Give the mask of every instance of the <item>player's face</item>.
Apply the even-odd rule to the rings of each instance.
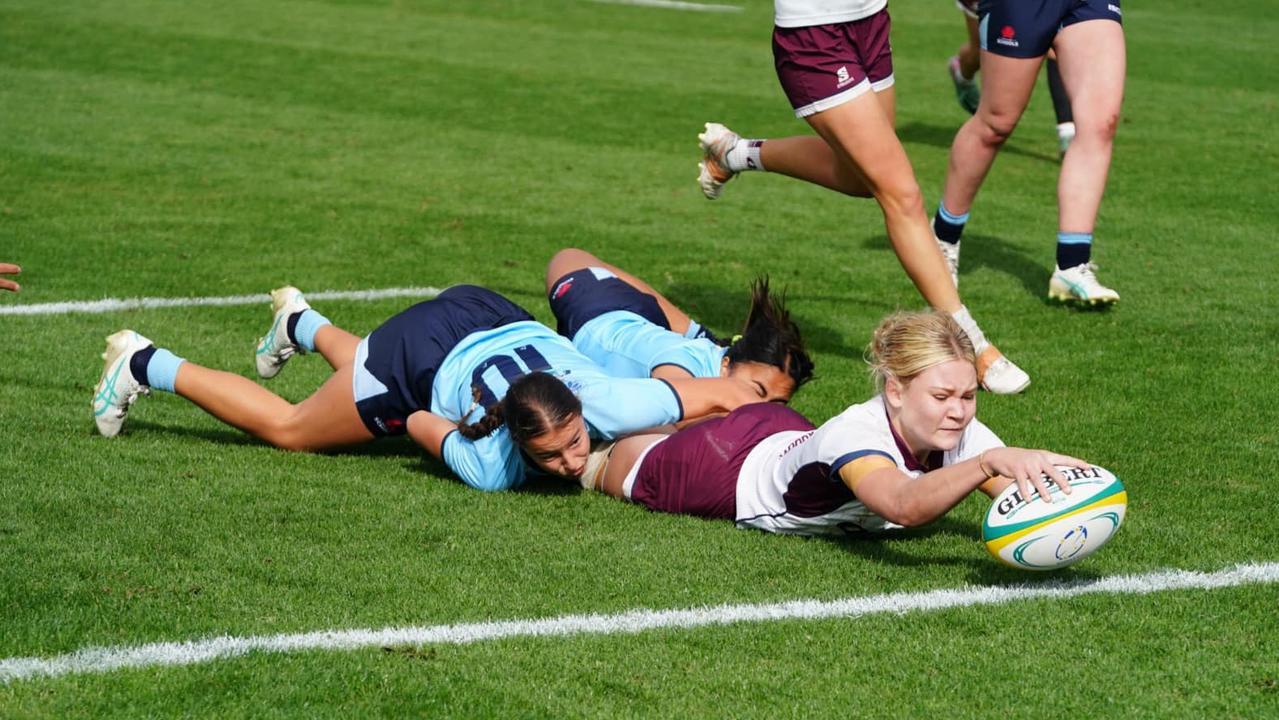
[[[524,447],[525,451],[542,470],[552,474],[575,479],[580,478],[585,469],[590,450],[590,441],[585,423],[582,417],[578,414],[560,427],[529,440]]]
[[[951,450],[957,446],[964,430],[975,416],[977,383],[976,371],[971,363],[961,360],[953,360],[930,367],[904,386],[898,385],[896,395],[900,404],[898,408],[899,431],[913,451]]]
[[[723,376],[747,381],[756,386],[763,401],[772,402],[787,403],[795,391],[794,379],[778,367],[764,363],[744,361],[729,365],[726,358],[721,370]]]

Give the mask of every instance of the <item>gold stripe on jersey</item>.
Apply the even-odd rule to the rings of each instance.
[[[870,473],[883,468],[897,468],[896,462],[880,454],[869,454],[851,461],[843,465],[839,471],[840,477],[848,488],[856,495],[857,485]]]

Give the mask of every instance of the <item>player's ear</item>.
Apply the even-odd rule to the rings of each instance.
[[[729,377],[729,369],[731,364],[729,359],[726,354],[721,360],[720,373],[720,377]]]
[[[900,410],[904,402],[903,398],[905,386],[897,377],[888,374],[884,383],[884,397],[887,404],[895,410]]]

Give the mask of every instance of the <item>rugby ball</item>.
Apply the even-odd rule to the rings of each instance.
[[[1033,490],[1030,499],[1023,498],[1015,482],[997,497],[987,513],[982,529],[983,542],[990,553],[1001,562],[1012,567],[1030,570],[1051,570],[1069,565],[1093,553],[1105,544],[1119,528],[1126,514],[1127,494],[1122,482],[1108,470],[1095,466],[1084,469],[1060,466],[1059,470],[1069,480],[1072,492],[1067,496],[1053,480],[1047,480],[1053,502],[1049,504]]]

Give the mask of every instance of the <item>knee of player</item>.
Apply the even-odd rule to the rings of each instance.
[[[983,116],[980,123],[981,137],[982,141],[988,145],[1002,146],[1012,134],[1016,127],[1018,116],[994,114]]]
[[[895,182],[883,185],[878,189],[877,197],[886,214],[915,215],[924,215],[924,202],[922,192],[918,184],[912,176]]]
[[[1076,137],[1092,135],[1106,142],[1112,141],[1117,132],[1120,121],[1120,113],[1116,111],[1105,113],[1100,116],[1086,119],[1076,118]]]
[[[274,419],[270,425],[262,430],[260,437],[275,447],[284,450],[302,452],[313,449],[313,445],[305,428],[301,426],[290,417]]]

